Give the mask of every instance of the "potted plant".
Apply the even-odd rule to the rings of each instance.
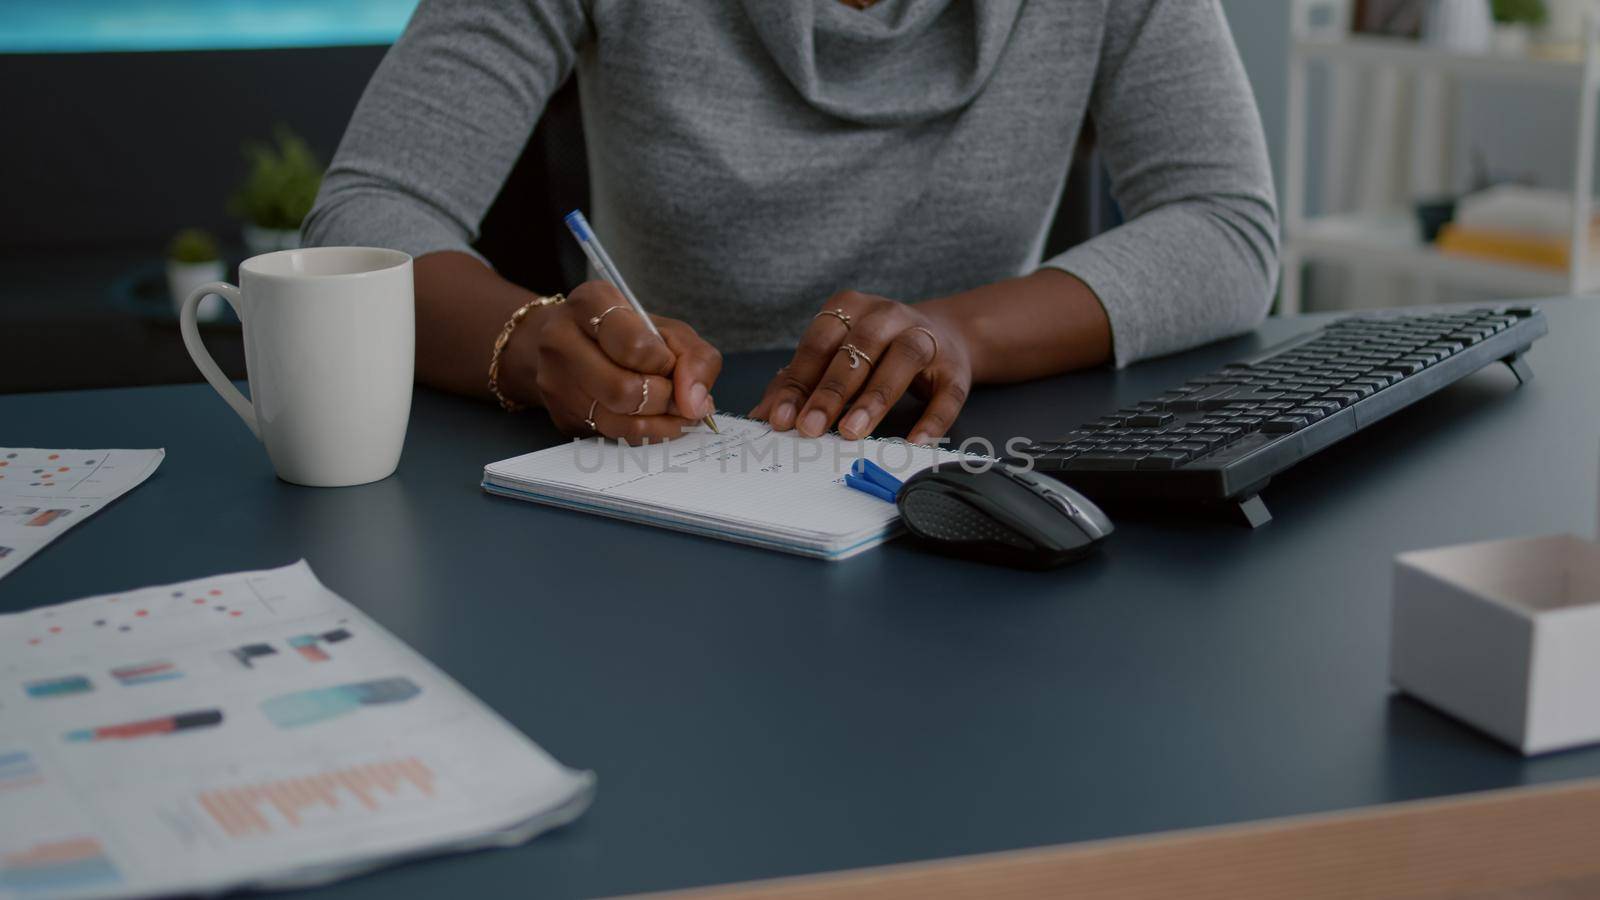
[[[252,255],[300,246],[299,230],[317,195],[323,172],[322,166],[303,139],[284,126],[279,126],[273,142],[251,141],[242,148],[250,169],[246,179],[230,200],[230,212],[244,220],[242,231],[247,250]]]
[[[169,243],[167,255],[166,272],[169,291],[175,312],[179,309],[188,295],[202,284],[223,280],[226,272],[216,239],[207,232],[199,229],[189,228],[178,232]],[[208,321],[216,320],[223,315],[223,299],[215,294],[204,297],[198,307],[197,318]]]
[[[1492,10],[1494,22],[1492,45],[1494,52],[1501,55],[1516,56],[1526,55],[1534,30],[1543,25],[1548,15],[1543,0],[1492,0]]]

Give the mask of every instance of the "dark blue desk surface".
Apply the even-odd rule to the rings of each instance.
[[[60,447],[167,447],[167,461],[151,480],[0,581],[0,610],[19,610],[89,594],[309,559],[320,578],[444,668],[563,761],[600,773],[598,803],[575,825],[521,848],[416,863],[326,889],[338,897],[606,894],[830,870],[1244,820],[1600,774],[1600,749],[1527,760],[1413,702],[1392,696],[1386,680],[1391,559],[1399,551],[1510,535],[1593,530],[1600,445],[1600,307],[1592,300],[1547,302],[1552,331],[1530,355],[1539,378],[1521,390],[1499,365],[1336,447],[1277,482],[1264,494],[1277,520],[1257,532],[1209,522],[1123,522],[1105,556],[1054,574],[1021,573],[932,558],[900,543],[833,565],[485,496],[477,487],[483,464],[556,441],[538,415],[508,416],[489,406],[419,390],[401,470],[386,482],[354,489],[304,489],[275,481],[261,448],[206,385],[0,397],[0,444]],[[1279,320],[1258,335],[1117,373],[1097,372],[974,393],[961,434],[1051,434],[1305,327]],[[748,409],[778,356],[736,357],[717,393],[725,409]]]

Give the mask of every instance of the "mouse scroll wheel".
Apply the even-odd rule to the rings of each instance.
[[[1084,514],[1071,500],[1056,491],[1046,490],[1042,492],[1046,499],[1067,515],[1074,518],[1082,518]]]

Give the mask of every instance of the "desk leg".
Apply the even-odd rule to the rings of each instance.
[[[1533,380],[1534,374],[1524,352],[1520,351],[1502,359],[1502,362],[1506,364],[1517,378],[1519,385],[1523,385]]]

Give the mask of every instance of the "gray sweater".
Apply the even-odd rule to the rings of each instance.
[[[1217,0],[883,0],[862,12],[835,0],[425,0],[366,88],[304,229],[309,243],[391,246],[415,255],[467,247],[550,95],[575,68],[579,82],[592,183],[590,221],[632,286],[651,311],[684,319],[723,351],[792,346],[826,298],[849,287],[911,302],[1054,266],[1074,274],[1093,288],[1108,312],[1119,366],[1250,329],[1264,316],[1276,280],[1277,216],[1260,121]],[[1043,262],[1043,243],[1085,113],[1091,114],[1126,224]]]

